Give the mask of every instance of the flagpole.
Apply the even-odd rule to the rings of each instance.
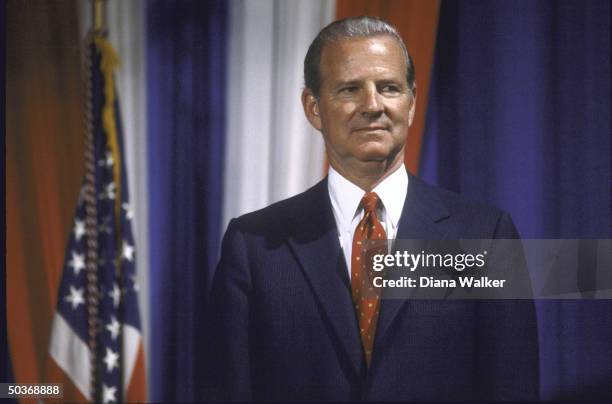
[[[98,305],[99,293],[97,285],[98,281],[98,241],[95,166],[95,151],[92,91],[91,81],[92,51],[88,46],[86,53],[86,74],[87,82],[86,123],[87,127],[86,134],[85,163],[86,167],[85,180],[85,190],[84,194],[86,217],[85,223],[87,239],[86,258],[87,282],[88,346],[90,354],[90,394],[92,401],[96,402],[97,370],[97,351]]]
[[[85,160],[86,166],[85,183],[86,181],[84,200],[85,198],[87,246],[86,254],[87,288],[88,336],[88,346],[90,354],[90,396],[92,402],[97,402],[100,398],[98,387],[98,351],[97,334],[100,327],[99,320],[99,307],[98,264],[98,234],[96,176],[95,144],[92,77],[94,44],[96,35],[105,35],[105,14],[106,0],[92,0],[92,27],[86,50],[86,121],[86,141]]]
[[[122,134],[113,74],[119,63],[119,58],[108,39],[107,15],[105,14],[106,0],[92,0],[86,4],[91,7],[89,29],[83,51],[83,121],[85,175],[65,256],[49,347],[48,375],[51,381],[66,382],[65,398],[72,402],[116,402],[126,400],[141,402],[146,399],[146,384],[137,292],[134,242],[130,222],[129,198],[121,154]],[[124,325],[129,325],[128,332],[124,332]]]

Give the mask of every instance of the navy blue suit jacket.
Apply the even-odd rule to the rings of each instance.
[[[342,254],[327,188],[327,179],[303,193],[231,221],[224,237],[220,262],[215,275],[209,302],[207,352],[203,360],[206,368],[204,384],[206,399],[243,400],[411,400],[538,399],[538,354],[534,304],[530,301],[419,300],[399,299],[382,300],[371,365],[367,370],[361,344],[356,316],[352,305],[348,271]],[[408,191],[397,234],[398,239],[518,238],[510,216],[493,208],[466,201],[456,194],[430,186],[410,175]]]

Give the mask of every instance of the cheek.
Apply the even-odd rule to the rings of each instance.
[[[330,115],[338,122],[345,122],[349,120],[354,113],[357,107],[356,103],[347,101],[337,101],[330,103]]]
[[[345,104],[336,105],[332,108],[330,108],[324,116],[322,116],[324,122],[324,126],[328,128],[333,128],[337,131],[341,131],[344,129],[349,130],[349,123],[355,109],[354,105],[343,103]]]
[[[390,118],[397,124],[400,124],[408,126],[410,118],[410,110],[411,104],[408,102],[404,102],[394,105],[389,111]]]
[[[339,108],[339,112],[342,116],[345,119],[349,119],[353,114],[357,106],[353,103],[343,103]]]

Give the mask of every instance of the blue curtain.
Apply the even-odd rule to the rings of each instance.
[[[610,115],[610,6],[608,1],[522,1],[445,1],[441,4],[438,38],[420,173],[426,180],[474,199],[496,205],[510,212],[523,238],[612,238],[612,157]],[[537,301],[540,345],[541,395],[543,399],[612,399],[612,301]]]
[[[151,348],[149,382],[152,401],[184,402],[197,400],[197,384],[200,377],[201,337],[205,331],[202,320],[205,309],[205,297],[218,256],[221,223],[222,169],[225,110],[225,60],[227,33],[227,5],[225,1],[191,1],[154,0],[146,2],[148,130],[149,142],[148,152],[149,185]]]

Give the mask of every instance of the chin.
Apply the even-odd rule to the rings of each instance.
[[[383,162],[389,159],[390,158],[390,154],[389,153],[377,152],[371,152],[367,153],[361,153],[357,158],[363,162]]]
[[[381,146],[383,145],[377,145],[380,147],[363,148],[359,150],[360,151],[354,155],[361,161],[364,162],[381,163],[386,162],[389,164],[393,164],[397,159],[399,153],[403,154],[403,148],[398,150],[394,148],[386,147]]]
[[[360,160],[367,161],[371,160],[382,161],[387,159],[393,154],[391,148],[386,145],[375,142],[371,142],[368,144],[362,145],[359,150],[354,154],[360,158]]]

